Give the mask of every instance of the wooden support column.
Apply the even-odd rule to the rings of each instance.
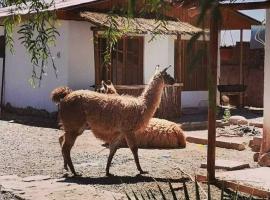
[[[209,94],[208,99],[209,97],[208,119],[208,138],[207,159],[207,173],[208,181],[211,182],[215,180],[215,162],[216,134],[216,102],[217,78],[218,56],[218,52],[219,45],[218,40],[219,26],[217,20],[212,17],[210,23],[210,52],[209,50],[210,56],[210,63],[208,66]]]
[[[244,83],[244,76],[243,61],[243,29],[241,29],[240,32],[240,63],[239,68],[240,66],[239,75],[239,79],[240,79],[239,83],[243,85]],[[244,106],[244,94],[242,91],[240,94],[240,105],[241,107]]]
[[[175,42],[175,62],[174,77],[177,83],[181,83],[183,81],[181,77],[182,77],[182,73],[184,73],[180,70],[182,69],[181,64],[181,49],[182,51],[181,44],[181,35],[179,34],[178,33],[177,38]]]
[[[265,37],[266,35],[265,48],[265,56],[264,77],[264,107],[263,136],[261,149],[259,163],[262,166],[269,166],[270,160],[270,56],[269,58],[270,50],[270,10],[269,8],[266,12],[266,32]]]

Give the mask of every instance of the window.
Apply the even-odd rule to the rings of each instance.
[[[104,53],[106,49],[106,39],[96,35],[95,40],[95,62],[96,80],[96,84],[100,84],[101,80],[111,80],[114,84],[119,85],[139,85],[143,84],[143,41],[144,37],[135,36],[125,37],[119,40],[114,49],[111,56],[111,66],[106,67],[104,64]]]

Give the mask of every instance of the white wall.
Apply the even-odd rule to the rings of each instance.
[[[263,134],[263,138],[262,153],[270,152],[270,9],[268,9],[266,13],[266,32],[265,37],[266,35],[265,52],[265,58],[264,77],[264,117]]]
[[[182,91],[181,98],[181,104],[182,108],[193,107],[207,107],[208,103],[208,91]]]
[[[68,86],[74,89],[90,89],[89,86],[95,84],[94,48],[94,44],[93,31],[90,30],[91,24],[87,22],[69,21],[69,34],[68,39],[69,43],[68,64],[69,62],[68,71]]]
[[[47,76],[44,76],[40,87],[33,88],[29,82],[32,74],[32,65],[30,61],[29,56],[24,47],[20,43],[18,39],[18,34],[14,32],[14,45],[15,53],[13,54],[10,53],[9,49],[6,49],[6,54],[5,95],[4,97],[5,103],[11,103],[12,106],[19,107],[24,107],[31,106],[38,109],[45,109],[49,111],[53,111],[56,110],[56,106],[51,102],[50,98],[50,94],[52,90],[58,86],[67,85],[68,76],[67,71],[68,61],[67,57],[68,43],[68,21],[60,21],[60,25],[58,29],[60,35],[57,39],[56,43],[56,47],[52,47],[52,54],[55,58],[55,63],[59,72],[58,73],[58,78],[56,79],[52,65],[50,62],[48,63],[46,71],[47,71]],[[60,53],[60,57],[55,56]]]
[[[160,65],[161,70],[162,69],[169,66],[169,65],[173,66],[168,70],[168,72],[172,77],[174,77],[174,37],[172,36],[156,36],[156,37],[153,41],[149,42],[150,41],[152,36],[149,34],[150,35],[145,35],[144,40],[144,83],[147,84],[155,72],[156,65]]]
[[[94,65],[94,49],[93,34],[90,28],[91,24],[86,22],[70,21],[65,21],[61,20],[58,24],[59,24],[58,30],[61,36],[57,38],[56,46],[52,48],[52,53],[55,58],[55,63],[58,70],[58,78],[55,77],[51,62],[47,65],[47,76],[44,76],[40,87],[33,88],[28,80],[31,78],[32,72],[32,65],[30,61],[29,56],[24,47],[20,43],[18,39],[18,34],[14,33],[14,45],[15,53],[13,56],[7,49],[6,62],[6,72],[5,95],[5,103],[9,102],[12,106],[19,107],[25,107],[30,106],[39,109],[44,109],[50,112],[55,111],[57,108],[54,103],[50,100],[50,94],[53,89],[59,86],[68,86],[74,89],[89,89],[89,86],[94,84],[95,80]]]

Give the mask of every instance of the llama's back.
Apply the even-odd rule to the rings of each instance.
[[[144,131],[140,132],[136,135],[137,140],[140,145],[140,147],[151,148],[185,148],[186,146],[186,139],[184,134],[183,131],[179,125],[173,122],[171,122],[167,120],[155,118],[152,118],[149,123],[147,127]]]
[[[127,96],[121,96],[102,94],[96,92],[85,90],[80,90],[72,92],[68,95],[61,101],[60,110],[61,117],[64,123],[66,121],[70,122],[77,127],[89,123],[92,128],[96,128],[100,131],[111,129],[114,129],[111,131],[120,131],[124,129],[131,130],[135,130],[140,126],[144,109],[145,109],[141,102],[138,98]]]

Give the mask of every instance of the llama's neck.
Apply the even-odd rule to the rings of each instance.
[[[150,119],[151,118],[152,118],[157,109],[159,105],[161,100],[161,96],[163,91],[164,86],[164,82],[161,77],[159,78],[152,79],[152,80],[142,94],[142,96],[141,96],[143,100],[145,105],[145,109],[146,109],[144,113],[145,117]]]

